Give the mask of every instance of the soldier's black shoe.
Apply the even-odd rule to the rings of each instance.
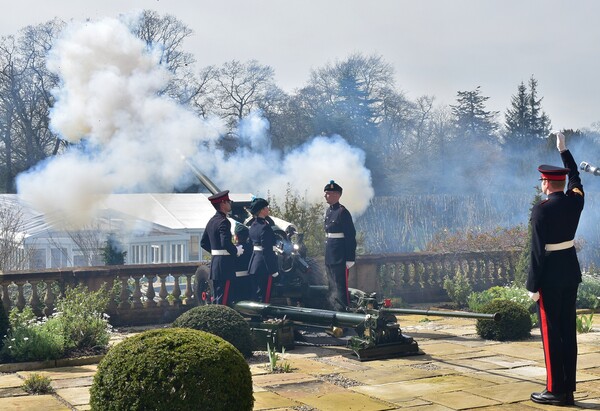
[[[565,398],[565,405],[569,405],[571,406],[575,405],[574,398],[574,393],[571,391],[570,391],[566,393]]]
[[[538,393],[532,393],[530,398],[533,402],[541,404],[554,405],[559,406],[566,405],[566,394],[562,393],[563,394],[555,394],[546,390],[542,391],[544,392]]]

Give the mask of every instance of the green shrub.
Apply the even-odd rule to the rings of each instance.
[[[583,282],[579,286],[576,304],[577,308],[584,309],[595,309],[598,304],[598,297],[600,297],[600,280],[596,277],[588,275],[583,275]]]
[[[471,286],[466,275],[464,275],[460,270],[456,272],[453,278],[446,276],[444,280],[443,287],[447,293],[450,299],[460,307],[466,306],[468,297],[473,291]]]
[[[108,305],[109,295],[104,286],[99,290],[94,292],[89,292],[86,287],[80,285],[76,287],[66,289],[64,298],[59,298],[56,303],[56,313],[47,321],[62,332],[66,350],[78,350],[97,347],[107,347],[109,340],[111,327],[108,322],[108,316],[103,313]]]
[[[528,311],[523,306],[516,302],[508,300],[495,299],[482,307],[481,313],[500,313],[500,321],[483,320],[481,319],[477,320],[476,328],[478,335],[485,339],[504,341],[519,340],[530,336],[532,325],[531,319]]]
[[[92,410],[172,410],[249,411],[253,409],[252,379],[249,367],[245,360],[233,346],[221,338],[205,332],[190,329],[173,328],[150,330],[129,338],[111,348],[99,365],[90,390],[90,404]]]
[[[34,373],[26,378],[22,387],[25,391],[31,394],[45,394],[53,392],[53,388],[51,386],[51,381],[48,377],[38,373]]]
[[[210,304],[192,308],[177,318],[172,324],[173,327],[190,328],[197,330],[205,331],[218,336],[229,342],[239,350],[245,358],[252,355],[252,339],[249,325],[239,313],[231,308],[223,305]]]
[[[9,316],[11,329],[4,339],[4,345],[2,349],[2,357],[15,361],[28,361],[47,360],[60,358],[64,352],[64,340],[61,331],[55,324],[47,322],[48,319],[38,320],[30,307],[26,306],[21,313],[15,306],[11,311]]]

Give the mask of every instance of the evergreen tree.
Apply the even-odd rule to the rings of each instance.
[[[124,265],[127,252],[122,250],[122,245],[119,241],[114,234],[109,234],[105,245],[102,249],[102,255],[106,266],[107,265]]]
[[[528,82],[529,91],[523,82],[518,86],[517,94],[511,97],[511,107],[508,108],[505,114],[505,125],[506,131],[504,136],[506,143],[522,145],[540,141],[549,135],[551,124],[550,119],[542,109],[541,104],[542,98],[538,98],[537,93],[537,80],[532,76]]]
[[[506,128],[505,141],[511,143],[519,143],[519,144],[527,142],[530,136],[529,127],[529,120],[530,116],[529,109],[529,99],[526,86],[522,81],[518,87],[518,94],[511,97],[511,107],[508,108],[505,115],[505,126]]]
[[[551,123],[548,117],[541,107],[541,102],[544,98],[537,98],[537,80],[532,76],[529,81],[529,112],[530,116],[529,121],[529,129],[533,137],[541,139],[547,137],[550,131]]]
[[[485,102],[490,98],[481,95],[481,90],[479,85],[474,91],[457,91],[457,105],[450,105],[454,118],[457,135],[466,140],[484,139],[489,140],[493,140],[498,127],[495,118],[498,112],[490,111],[485,110]]]

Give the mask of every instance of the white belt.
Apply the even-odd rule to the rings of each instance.
[[[248,271],[236,271],[236,277],[241,277],[248,276]]]
[[[571,240],[563,242],[554,244],[546,244],[545,246],[545,250],[548,251],[558,251],[570,248],[574,246],[574,240]]]
[[[346,237],[344,235],[344,233],[326,233],[326,237],[328,238],[332,238],[339,239]]]
[[[253,250],[256,251],[262,251],[265,249],[261,246],[253,246]],[[277,251],[278,250],[276,246],[273,246],[273,251]]]
[[[226,250],[212,250],[211,253],[211,255],[216,256],[226,256],[230,255],[228,251]]]

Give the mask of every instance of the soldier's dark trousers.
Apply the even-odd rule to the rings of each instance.
[[[576,309],[577,285],[568,287],[544,287],[540,292],[540,298],[538,302],[538,313],[543,345],[547,377],[547,391],[558,394],[575,391],[576,385],[577,344],[576,325]]]
[[[329,301],[335,311],[345,311],[345,309],[349,303],[348,290],[346,272],[346,265],[345,264],[340,264],[326,265],[326,270],[328,279],[329,293]]]
[[[270,299],[269,280],[271,277],[271,275],[265,274],[255,274],[251,276],[253,281],[253,285],[252,287],[254,291],[254,295],[252,299],[259,302],[268,302]]]
[[[211,280],[210,282],[212,295],[213,299],[212,304],[220,304],[227,305],[229,301],[230,291],[231,293],[230,286],[230,280]]]

